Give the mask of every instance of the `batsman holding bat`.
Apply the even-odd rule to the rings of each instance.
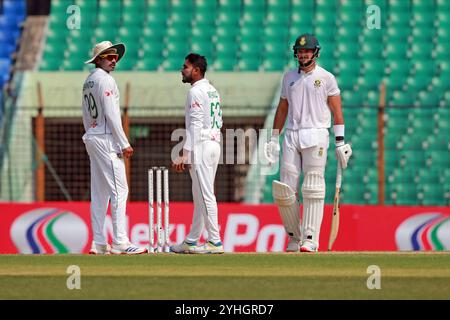
[[[293,47],[295,58],[298,62],[300,68],[287,71],[284,76],[280,100],[276,112],[271,140],[265,146],[265,155],[271,163],[276,162],[279,157],[279,134],[284,126],[287,117],[288,120],[283,145],[283,155],[280,165],[280,175],[281,181],[273,181],[273,197],[278,206],[280,215],[289,238],[287,252],[316,252],[319,247],[319,237],[323,214],[325,194],[325,183],[324,174],[327,158],[327,150],[329,146],[329,129],[331,125],[331,112],[334,118],[334,126],[336,154],[341,169],[345,169],[352,152],[350,145],[344,142],[344,121],[341,103],[340,91],[334,75],[317,65],[316,60],[319,56],[320,46],[316,36],[309,34],[303,34],[297,38]],[[298,194],[299,179],[301,173],[305,174],[301,190],[304,202],[302,220],[300,221]]]

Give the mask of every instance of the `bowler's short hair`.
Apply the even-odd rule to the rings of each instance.
[[[189,53],[185,58],[185,60],[189,61],[193,66],[194,67],[198,67],[202,75],[203,76],[204,76],[207,70],[207,62],[206,57],[195,53]]]

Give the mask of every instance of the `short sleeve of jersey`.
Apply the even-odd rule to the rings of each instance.
[[[330,75],[327,87],[327,95],[330,96],[336,96],[340,95],[340,90],[337,83],[336,78],[332,75],[330,73]]]

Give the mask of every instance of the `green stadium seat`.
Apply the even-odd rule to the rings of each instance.
[[[341,92],[342,102],[342,103],[344,107],[345,108],[349,106],[361,106],[363,101],[363,95],[358,91],[345,91]],[[346,121],[347,123],[347,117],[345,117]]]
[[[413,43],[410,50],[408,54],[412,61],[413,60],[421,61],[428,60],[432,60],[432,51],[430,50],[424,50],[423,46],[422,46],[417,43]]]
[[[121,13],[121,1],[100,0],[99,0],[98,1],[99,10],[102,11],[107,12],[105,11],[111,12]]]
[[[216,19],[217,19],[217,26],[220,27],[226,27],[226,28],[230,27],[236,29],[240,28],[239,27],[240,19],[240,13],[238,12],[219,12],[219,13]]]
[[[203,0],[195,0],[195,7],[197,14],[198,12],[205,13],[211,13],[217,11],[218,5],[217,1]]]
[[[122,26],[124,27],[136,29],[136,27],[138,27],[142,28],[143,22],[145,20],[146,14],[144,11],[139,11],[137,12],[124,12],[122,16]]]
[[[355,12],[344,12],[340,11],[342,12],[337,16],[337,24],[342,28],[354,28],[361,27],[362,23],[365,23],[366,19],[366,15],[365,11]]]
[[[411,92],[403,91],[394,91],[391,98],[386,105],[391,106],[410,106],[414,103],[415,99]]]
[[[394,188],[392,195],[393,200],[395,205],[413,205],[417,204],[418,196],[417,187],[413,184],[397,184]]]
[[[289,11],[290,9],[290,0],[267,0],[267,10],[268,12],[273,11]]]
[[[218,71],[232,71],[236,68],[237,64],[237,59],[233,58],[216,58],[212,65],[213,70]]]
[[[247,26],[262,27],[263,25],[264,20],[265,16],[265,12],[263,11],[245,11],[244,9],[244,12],[242,16],[242,24],[243,26]]]
[[[143,30],[141,26],[137,25],[130,25],[128,26],[119,28],[117,37],[119,42],[138,42],[141,36],[142,36]]]
[[[189,28],[193,19],[194,16],[191,10],[187,12],[173,12],[170,14],[168,24],[173,27],[176,28]]]
[[[314,17],[314,21],[316,25],[316,27],[320,26],[322,28],[328,29],[329,33],[331,31],[335,31],[334,29],[336,26],[336,15],[335,11],[325,11],[321,12],[316,10]]]
[[[429,12],[423,11],[425,12],[417,12],[413,13],[412,17],[412,21],[411,23],[413,27],[418,28],[431,28],[434,26],[435,16],[434,12]]]
[[[418,198],[419,198],[422,205],[446,205],[446,202],[444,190],[443,185],[433,183],[431,184],[418,185]]]
[[[143,42],[141,46],[142,46],[142,50],[144,54],[144,55],[157,56],[161,55],[166,46],[165,45],[163,42],[157,42],[153,43],[147,42]]]
[[[155,28],[161,28],[161,32],[163,32],[167,25],[167,21],[169,20],[169,16],[168,12],[164,11],[165,12],[155,12],[149,11],[146,13],[146,17],[144,22],[144,26]]]
[[[420,26],[418,27],[414,27],[413,26],[411,35],[410,40],[414,42],[420,42],[429,41],[430,39],[430,35],[432,38],[435,33],[435,31],[434,27],[428,28],[430,27],[424,27]]]
[[[198,53],[205,56],[207,60],[211,60],[213,58],[214,46],[212,42],[205,41],[201,41],[195,42],[194,40],[191,44],[191,48],[189,51]]]
[[[241,58],[238,63],[238,67],[237,65],[239,71],[257,71],[260,69],[261,65],[260,60],[257,58],[249,57],[247,58]]]
[[[356,27],[352,27],[346,26],[347,27],[342,27],[337,29],[337,36],[340,42],[346,43],[357,42],[359,41],[359,36],[361,35],[360,28]]]
[[[264,28],[263,35],[263,41],[272,43],[275,42],[279,43],[284,42],[283,47],[287,50],[292,49],[291,45],[287,43],[289,40],[289,29],[283,26],[267,26]]]
[[[386,39],[388,43],[403,42],[405,42],[411,34],[411,29],[409,28],[395,27],[388,27],[386,33]]]
[[[194,23],[196,26],[200,26],[205,30],[210,30],[208,29],[214,30],[217,20],[217,16],[215,12],[207,13],[209,14],[201,13],[197,12],[194,16],[193,19]]]
[[[404,42],[396,43],[391,43],[393,42],[389,43],[385,46],[385,52],[384,57],[387,58],[394,60],[401,61],[406,61],[407,59],[407,54],[409,47],[408,43]]]
[[[145,27],[142,31],[142,42],[145,43],[161,43],[163,40],[165,35],[163,30],[159,28],[151,28]]]
[[[52,16],[55,15],[64,15],[65,17],[66,13],[67,7],[74,4],[72,0],[53,0],[51,3],[50,9],[50,13]]]
[[[263,70],[267,72],[276,71],[282,71],[286,68],[287,64],[287,63],[286,59],[265,59],[262,64]]]
[[[60,70],[60,69],[62,65],[62,58],[58,59],[54,59],[50,58],[48,59],[44,58],[41,62],[39,66],[39,70],[42,71],[55,71]]]
[[[245,9],[246,10],[256,12],[261,12],[265,11],[265,4],[266,6],[265,0],[243,0],[243,5]]]
[[[124,13],[128,13],[133,12],[133,13],[144,12],[146,9],[146,4],[145,0],[123,0],[122,5],[123,3],[123,11]]]
[[[408,151],[403,151],[399,153],[400,159],[400,166],[404,168],[406,168],[413,169],[411,168],[418,169],[423,168],[425,165],[426,157],[425,159],[425,154],[420,150],[421,151],[411,150],[406,150]]]
[[[321,12],[337,11],[338,10],[337,3],[336,1],[322,0],[317,0],[315,1],[316,5],[316,11]]]
[[[136,71],[157,71],[162,62],[162,58],[160,57],[154,57],[146,56],[138,60],[135,67]]]
[[[420,107],[436,107],[439,105],[440,97],[432,92],[428,91],[420,91],[417,96],[417,99],[413,106]]]
[[[169,0],[146,0],[147,4],[147,8],[148,12],[168,12],[169,10],[171,1]]]
[[[354,186],[346,183],[344,179],[344,181],[342,186],[341,197],[341,203],[350,204],[364,204],[365,202],[364,195],[365,197],[365,190],[361,188],[354,188]]]
[[[171,0],[170,3],[171,12],[174,13],[184,13],[191,12],[194,7],[194,1],[192,0]]]
[[[115,71],[130,71],[134,70],[134,67],[136,63],[136,59],[132,59],[132,58],[126,55],[125,55],[124,59],[120,60],[115,69]]]
[[[180,59],[179,57],[175,58],[173,58],[169,56],[169,58],[167,58],[163,61],[161,66],[164,71],[180,71],[182,67],[183,63],[183,58]],[[185,55],[185,53],[182,54]]]
[[[446,0],[436,0],[435,2],[436,6],[436,10],[439,12],[450,12],[450,3]]]
[[[358,42],[349,43],[345,43],[341,42],[337,44],[337,48],[336,55],[338,57],[345,57],[344,61],[348,59],[357,59],[359,55],[361,48]]]
[[[426,90],[430,88],[431,81],[432,79],[431,78],[423,77],[411,77],[411,76],[406,79],[406,88],[410,91],[417,92],[422,90]]]
[[[292,11],[301,12],[314,12],[315,0],[291,0],[291,9]]]
[[[352,13],[358,13],[365,12],[366,8],[365,9],[364,5],[362,1],[344,0],[341,0],[340,2],[340,6],[339,8],[341,12]]]
[[[94,32],[94,37],[95,43],[99,43],[99,42],[107,40],[113,42],[116,37],[118,29],[109,27],[102,27],[104,28],[98,27]]]
[[[394,0],[389,0],[389,10],[392,12],[408,12],[411,10],[411,6],[409,2],[410,1]]]
[[[426,152],[426,156],[427,160],[426,163],[428,167],[433,168],[449,168],[450,166],[450,154],[448,151],[442,150],[431,150]]]
[[[331,27],[317,24],[315,28],[313,34],[318,38],[319,42],[321,45],[322,49],[326,49],[326,46],[322,46],[322,43],[329,42],[335,42],[335,30],[330,30]]]
[[[237,42],[219,42],[217,43],[216,44],[216,52],[218,56],[227,56],[231,58],[234,54],[235,57],[236,55],[237,54],[239,49],[238,44]]]
[[[291,13],[290,24],[291,35],[292,33],[298,36],[304,33],[313,33],[313,14],[311,13],[307,13],[300,11],[292,11]]]
[[[271,26],[271,25],[278,26],[284,26],[287,30],[290,19],[290,12],[288,11],[269,11],[266,17],[265,21],[266,25]]]
[[[441,184],[444,182],[444,178],[441,171],[437,169],[433,169],[431,170],[427,168],[422,168],[417,171],[417,173],[415,181],[418,186],[428,184]]]

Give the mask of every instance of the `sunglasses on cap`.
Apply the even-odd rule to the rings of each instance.
[[[119,56],[118,54],[110,53],[106,54],[103,54],[99,55],[100,58],[104,58],[108,60],[109,61],[118,60]]]

